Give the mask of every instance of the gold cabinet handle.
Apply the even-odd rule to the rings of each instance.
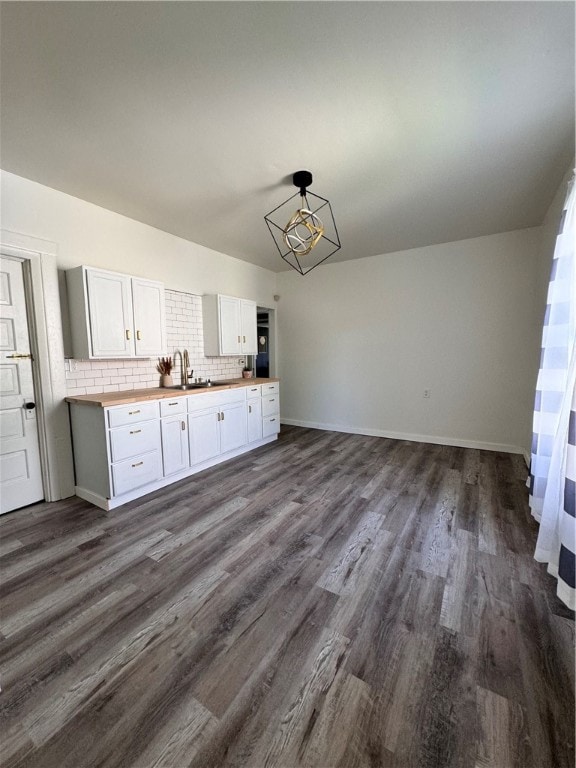
[[[184,421],[181,422],[181,427],[182,431],[185,431],[186,429],[186,422]]]
[[[246,343],[246,336],[243,336],[243,342]]]
[[[141,431],[143,430],[140,429],[131,431],[130,432],[131,435],[137,434],[142,432]]]
[[[131,465],[133,469],[134,468],[143,465],[144,462],[142,461],[139,462]]]
[[[241,337],[239,334],[238,339],[238,343],[241,343]]]
[[[178,405],[178,402],[171,402],[167,404],[170,406]]]
[[[132,411],[127,414],[129,415],[135,415],[140,413],[141,412],[139,408],[138,410]]]
[[[220,421],[221,419],[221,415],[219,411],[217,414],[217,420]]]
[[[7,359],[33,359],[31,354],[13,353],[15,354],[7,355]]]
[[[221,419],[223,422],[224,418],[224,414],[222,411],[221,415]]]
[[[129,329],[126,329],[125,333],[126,335],[126,339],[129,340],[130,340],[131,336],[131,333]]]
[[[249,412],[250,413],[252,413],[252,406],[250,405],[248,406]]]
[[[142,334],[140,330],[137,330],[136,333],[137,340],[141,340],[142,338]]]

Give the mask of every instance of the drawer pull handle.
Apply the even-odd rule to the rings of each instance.
[[[128,415],[135,415],[140,413],[141,412],[139,408],[138,410],[132,411],[129,412]]]
[[[224,418],[224,412],[222,412],[221,415],[221,419],[223,422]]]
[[[257,390],[257,388],[253,388],[249,391],[256,392]]]
[[[131,436],[132,435],[140,433],[143,430],[140,429],[136,430],[130,431]]]
[[[137,330],[136,334],[137,338],[137,340],[141,340],[142,338],[142,334],[140,330]]]
[[[249,413],[252,413],[252,406],[250,405],[248,406],[249,410]]]
[[[131,336],[129,328],[128,330],[127,328],[125,332],[126,336],[126,339],[129,340],[130,340]]]
[[[178,402],[171,402],[167,404],[170,406],[178,405]]]
[[[275,400],[276,399],[272,398],[268,401],[271,402],[275,402]]]
[[[134,468],[143,465],[144,462],[142,461],[139,462],[131,465],[133,469]]]
[[[185,431],[186,429],[186,422],[184,421],[181,422],[181,427],[182,431]]]
[[[269,421],[273,422],[276,421],[276,420],[277,419],[273,418]]]

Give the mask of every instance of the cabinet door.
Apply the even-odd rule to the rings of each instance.
[[[256,355],[258,353],[257,344],[257,307],[255,302],[241,299],[240,302],[241,317],[242,335],[242,348],[241,350],[243,354],[252,354]]]
[[[224,453],[235,449],[247,444],[246,403],[239,403],[232,405],[221,407],[220,434],[220,444],[221,452]]]
[[[262,438],[262,414],[261,399],[255,399],[253,400],[248,400],[247,405],[248,414],[247,415],[248,437],[248,444]]]
[[[90,269],[86,269],[86,280],[92,356],[98,358],[130,357],[134,355],[134,351],[130,281],[128,276]]]
[[[189,425],[190,464],[193,465],[200,463],[216,456],[220,453],[220,430],[219,411],[215,410],[211,410],[197,413],[188,414]]]
[[[132,296],[134,321],[135,351],[137,356],[147,357],[163,355],[166,351],[164,287],[162,283],[136,278],[132,278]]]
[[[219,313],[220,347],[222,355],[237,354],[242,353],[240,300],[232,297],[219,296],[218,309]]]
[[[162,419],[161,426],[163,461],[164,477],[184,470],[189,466],[189,453],[187,420],[186,415],[178,415]]]

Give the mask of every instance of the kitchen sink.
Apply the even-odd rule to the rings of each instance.
[[[174,385],[167,388],[169,389],[182,390],[180,391],[190,390],[210,388],[221,386],[228,386],[228,382],[202,382],[200,383],[191,383],[178,385]]]

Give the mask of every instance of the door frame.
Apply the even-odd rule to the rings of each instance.
[[[272,379],[277,376],[277,333],[276,312],[275,308],[267,307],[263,305],[257,305],[257,311],[266,312],[268,313],[268,333],[269,355],[269,375]]]
[[[0,229],[0,250],[3,255],[22,261],[23,269],[31,349],[34,360],[37,364],[33,366],[35,393],[38,409],[37,421],[43,484],[46,501],[54,501],[74,495],[74,476],[71,439],[67,405],[65,401],[66,393],[62,323],[56,259],[57,244],[45,240]]]

